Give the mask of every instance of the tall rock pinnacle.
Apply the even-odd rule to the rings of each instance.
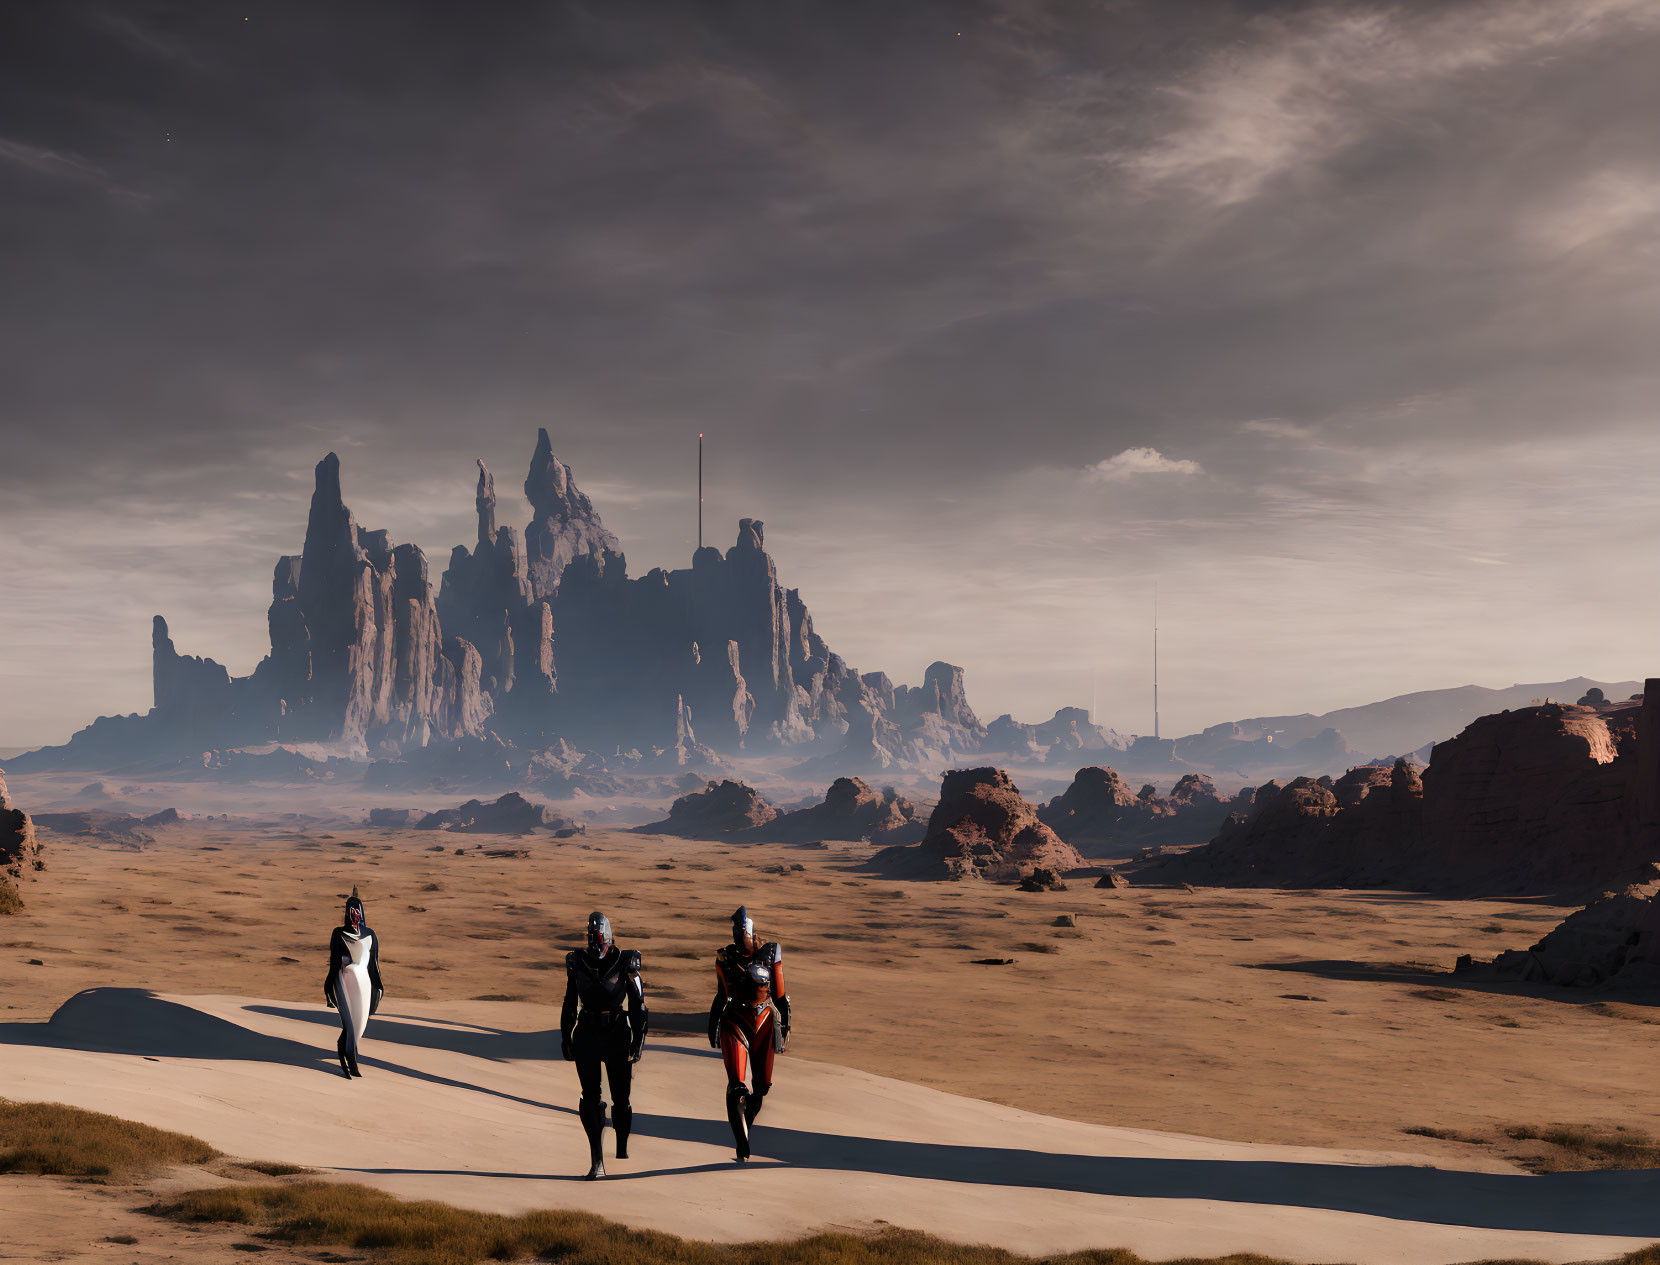
[[[479,474],[475,500],[478,519],[478,531],[477,542],[480,549],[486,548],[493,543],[496,529],[496,503],[493,476],[480,458],[477,462]]]
[[[569,466],[561,463],[553,453],[547,429],[541,428],[524,486],[525,495],[533,507],[533,517],[526,530],[525,541],[532,595],[538,601],[555,595],[566,566],[578,555],[588,554],[597,557],[606,552],[622,553],[620,542],[603,525],[589,498],[576,485]]]

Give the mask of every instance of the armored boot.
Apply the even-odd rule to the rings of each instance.
[[[745,1115],[746,1125],[752,1126],[762,1108],[769,1087],[765,1088],[756,1088],[750,1092],[745,1108]]]
[[[340,1066],[343,1076],[349,1079],[353,1075],[348,1058],[347,1050],[348,1034],[342,1030],[337,1043],[337,1049]]]
[[[579,1101],[579,1115],[590,1145],[591,1166],[586,1176],[586,1180],[596,1180],[605,1177],[602,1152],[602,1143],[606,1105],[602,1099],[589,1099],[585,1097]]]
[[[745,1162],[750,1156],[750,1151],[748,1131],[748,1090],[741,1083],[728,1086],[727,1095],[728,1119],[734,1135],[737,1162]]]
[[[632,1119],[632,1109],[628,1104],[617,1103],[612,1106],[612,1124],[615,1135],[615,1154],[618,1159],[628,1158],[627,1144],[630,1135]]]

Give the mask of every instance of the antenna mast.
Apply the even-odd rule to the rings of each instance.
[[[1153,698],[1155,729],[1155,741],[1159,738],[1158,675],[1158,592],[1157,581],[1155,581],[1153,605]]]
[[[701,432],[698,437],[698,549],[703,548],[703,441],[704,437]]]

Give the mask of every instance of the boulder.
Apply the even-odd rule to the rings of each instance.
[[[372,827],[389,828],[405,828],[418,816],[418,810],[406,808],[382,807],[370,809],[367,818],[367,824]]]
[[[731,780],[711,781],[702,790],[675,799],[666,819],[636,828],[639,833],[663,834],[696,839],[718,839],[765,825],[777,818],[778,812],[747,784]]]
[[[972,879],[1018,881],[1039,868],[1058,873],[1083,867],[1082,856],[1039,819],[1036,809],[1023,798],[1006,771],[990,767],[947,771],[942,781],[940,801],[931,816],[925,836],[918,844],[886,848],[872,857],[871,866],[879,872],[897,877]]]

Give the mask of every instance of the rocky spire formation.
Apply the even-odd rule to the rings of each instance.
[[[172,757],[275,740],[337,743],[347,751],[389,756],[442,741],[482,737],[536,751],[568,741],[593,751],[648,749],[672,763],[716,761],[715,752],[817,743],[820,760],[853,760],[861,767],[970,750],[985,732],[967,703],[960,668],[935,662],[919,688],[895,687],[881,673],[863,677],[825,644],[800,593],[781,586],[760,519],[742,518],[731,549],[698,548],[689,568],[630,577],[621,549],[541,430],[524,485],[533,513],[525,534],[502,524],[494,477],[477,462],[475,542],[454,548],[435,594],[422,550],[360,526],[343,499],[340,462],[332,452],[317,464],[303,550],[277,560],[268,617],[271,651],[250,676],[235,678],[214,661],[180,655],[159,616],[153,634],[154,708],[146,717],[103,718],[60,751],[96,761],[172,752]]]
[[[590,499],[577,488],[569,466],[560,462],[554,454],[547,430],[541,427],[523,488],[534,512],[525,534],[529,581],[533,597],[539,601],[556,595],[566,567],[579,555],[597,556],[605,552],[621,554],[621,544],[613,534],[605,529]]]

